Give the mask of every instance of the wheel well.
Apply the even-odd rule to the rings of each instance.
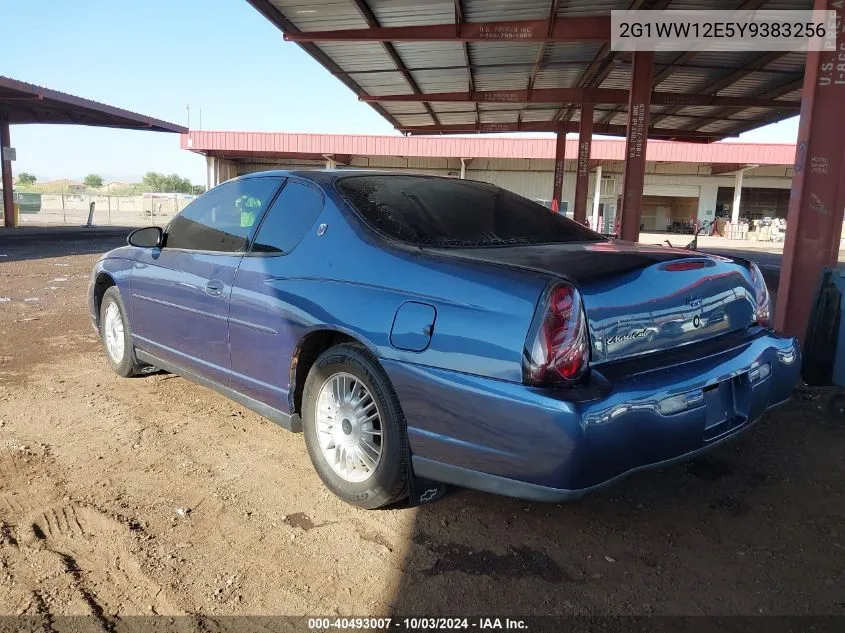
[[[315,361],[323,352],[336,345],[349,342],[359,342],[353,337],[340,332],[329,330],[320,330],[310,333],[301,340],[297,346],[291,361],[289,403],[292,413],[301,414],[302,410],[302,401],[305,382],[309,372]]]
[[[97,275],[95,283],[94,293],[95,299],[97,324],[99,325],[100,311],[102,300],[106,291],[111,287],[115,286],[116,284],[113,278],[109,274],[102,272]]]

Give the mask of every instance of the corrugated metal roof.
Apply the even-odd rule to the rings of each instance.
[[[551,4],[548,0],[520,0],[515,2],[511,0],[463,0],[465,22],[481,22],[516,21],[548,18]]]
[[[349,42],[347,43],[324,43],[319,45],[320,49],[333,59],[335,59],[338,66],[345,71],[350,72],[368,70],[390,70],[396,67],[381,44],[367,42]]]
[[[427,0],[423,2],[411,0],[368,0],[368,5],[378,20],[379,24],[384,27],[397,26],[404,26],[425,25],[447,23],[454,20],[454,0]]]
[[[478,137],[443,136],[437,137],[420,137],[241,132],[229,131],[192,131],[181,136],[181,148],[201,153],[237,155],[330,155],[436,157],[554,159],[555,154],[555,138]],[[717,164],[793,165],[796,145],[727,142],[707,144],[670,142],[650,140],[646,149],[647,161]],[[593,139],[591,158],[599,160],[623,160],[625,141],[621,139]],[[567,156],[576,156],[577,139],[566,140]]]
[[[390,73],[362,74],[356,76],[355,79],[359,86],[371,95],[396,94],[411,94],[413,91],[402,74],[398,72],[392,72]],[[423,104],[416,104],[421,107]]]
[[[493,68],[483,67],[475,70],[474,74],[475,88],[478,90],[491,90],[522,89],[526,86],[530,70],[523,68]]]
[[[481,98],[477,107],[468,91],[490,91],[568,88],[582,86],[627,90],[631,80],[631,54],[619,54],[596,41],[581,42],[525,40],[525,33],[507,29],[506,23],[530,21],[532,34],[543,38],[553,19],[609,16],[611,10],[629,8],[631,0],[461,0],[247,0],[280,28],[291,33],[381,28],[442,26],[439,37],[426,41],[338,41],[301,44],[360,96],[379,97],[414,94],[465,93],[465,110],[420,102],[412,111],[404,105],[379,101],[374,106],[400,128],[412,127],[411,121],[426,121],[419,125],[451,124],[444,120],[432,120],[441,113],[454,123],[465,112],[467,121],[475,123],[475,107],[491,122],[511,121],[513,105],[505,102],[492,109],[488,98]],[[656,91],[700,96],[749,97],[797,101],[801,90],[794,83],[802,77],[805,57],[804,53],[724,52],[710,50],[695,53],[659,52],[655,56]],[[670,106],[652,109],[654,126],[683,131],[719,132],[728,135],[784,117],[782,109],[757,107],[744,109],[709,106]],[[576,120],[577,103],[543,104],[529,102],[522,106],[515,121],[548,122],[550,131],[558,120]],[[444,40],[463,26],[497,22],[487,36],[489,41]],[[648,0],[637,5],[645,9],[657,4],[667,9],[715,9],[713,0],[670,0],[656,4]],[[813,0],[764,0],[754,5],[762,9],[812,9]],[[625,105],[618,104],[596,115],[597,122],[625,123]],[[727,8],[743,6],[743,0],[732,0]],[[557,16],[550,15],[557,5]]]
[[[0,114],[13,124],[31,123],[85,125],[167,132],[188,132],[185,127],[98,102],[27,83],[0,75]]]
[[[540,89],[547,88],[564,88],[575,87],[578,81],[588,66],[585,64],[581,66],[559,67],[550,68],[538,72],[534,84],[534,88]]]
[[[442,42],[434,44],[427,42],[395,42],[393,46],[408,68],[444,67],[453,66],[462,66],[464,62],[463,47],[460,42]]]
[[[430,93],[453,92],[461,92],[469,90],[469,76],[464,69],[447,69],[449,70],[428,71],[424,70],[412,71],[412,74],[421,90]]]
[[[328,30],[347,28],[366,28],[367,24],[353,3],[348,0],[268,0],[281,14],[301,31]]]
[[[596,0],[587,2],[572,2],[567,6],[559,10],[558,16],[568,16],[599,15],[608,13],[613,10],[618,10],[627,9],[630,3],[629,0]]]

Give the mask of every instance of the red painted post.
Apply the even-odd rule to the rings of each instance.
[[[583,104],[581,110],[577,162],[573,219],[583,225],[586,221],[586,215],[587,196],[589,184],[589,163],[591,147],[594,108],[592,104]],[[599,195],[600,183],[596,183],[596,195]]]
[[[644,183],[652,76],[654,53],[650,51],[638,51],[633,54],[633,64],[631,86],[628,110],[628,117],[621,215],[621,239],[636,242],[639,237],[642,195]]]
[[[12,170],[11,165],[11,160],[7,160],[3,155],[2,166],[2,176],[4,219],[4,226],[7,228],[15,228],[15,223]],[[11,147],[10,130],[10,125],[8,119],[3,119],[0,123],[0,147]]]
[[[802,104],[782,266],[777,297],[775,329],[803,340],[822,269],[837,263],[845,204],[845,128],[842,117],[842,107],[845,102],[845,9],[841,0],[815,0],[814,10],[836,10],[837,50],[818,52],[808,52],[802,94]]]
[[[552,212],[559,212],[561,208],[563,185],[564,178],[566,133],[565,131],[558,131],[556,137],[556,150],[552,202]]]

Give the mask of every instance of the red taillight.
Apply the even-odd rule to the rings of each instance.
[[[566,283],[552,287],[546,294],[539,307],[526,342],[523,366],[525,381],[532,384],[556,383],[561,384],[571,384],[579,380],[585,373],[589,360],[586,324],[580,296],[576,289]]]
[[[664,270],[671,272],[694,270],[704,268],[706,264],[702,261],[682,261],[680,262],[674,262],[664,266]]]
[[[756,320],[758,324],[764,327],[771,327],[771,305],[770,296],[763,276],[759,268],[755,263],[751,262],[750,265],[751,278],[755,293],[756,313]]]

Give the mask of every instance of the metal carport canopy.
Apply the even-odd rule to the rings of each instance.
[[[133,112],[2,76],[0,76],[0,116],[9,124],[69,124],[144,130],[178,133],[187,133],[187,128]]]
[[[0,75],[0,149],[11,146],[10,124],[60,124],[81,125],[177,133],[187,133],[187,128],[126,110],[6,77]],[[2,169],[4,224],[7,228],[15,227],[15,217],[13,209],[13,186],[11,160],[4,152],[0,165]]]
[[[402,132],[413,134],[528,131],[541,132],[577,132],[583,103],[593,104],[594,134],[625,135],[628,92],[632,77],[632,55],[610,50],[610,11],[617,9],[699,9],[705,6],[698,0],[528,0],[509,2],[490,0],[246,0],[285,33],[285,38],[297,43]],[[732,136],[798,114],[806,54],[801,52],[687,52],[656,52],[653,65],[649,137],[705,142]],[[812,0],[733,0],[718,7],[729,9],[812,9]]]

